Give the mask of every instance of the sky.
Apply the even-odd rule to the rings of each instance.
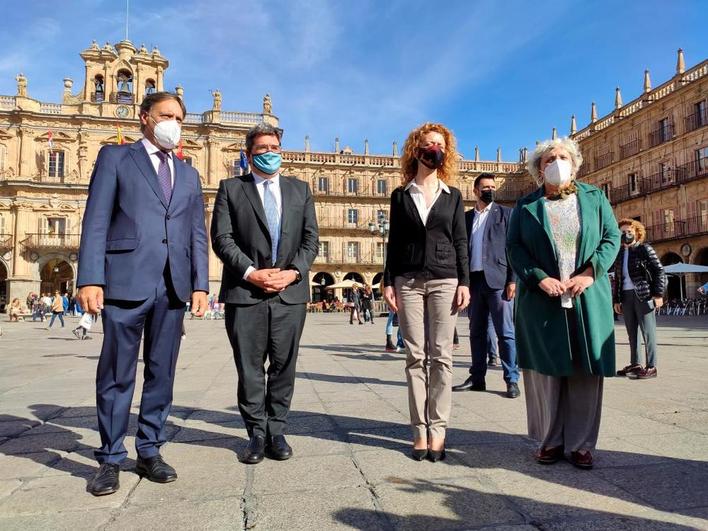
[[[284,131],[283,145],[288,149],[304,149],[304,135],[309,135],[313,151],[333,151],[335,138],[359,154],[368,138],[371,153],[391,154],[393,140],[401,146],[410,130],[426,121],[442,122],[456,134],[459,152],[471,159],[478,144],[481,160],[494,160],[500,146],[503,160],[518,161],[520,148],[550,137],[553,126],[563,135],[568,134],[571,114],[576,114],[579,129],[588,124],[592,100],[597,103],[599,117],[613,111],[615,87],[620,86],[625,104],[642,94],[644,69],[649,69],[654,87],[674,76],[677,48],[684,48],[687,68],[708,58],[708,0],[595,1],[591,0],[486,1],[466,0],[273,0],[266,2],[239,0],[173,0],[169,3],[129,0],[128,37],[136,45],[157,46],[171,64],[165,74],[165,88],[183,85],[188,112],[202,112],[211,108],[211,90],[220,89],[223,98],[222,111],[261,112],[263,95],[270,92],[274,110]],[[73,78],[77,92],[84,81],[83,62],[78,54],[94,41],[116,43],[126,37],[126,0],[0,0],[2,27],[0,37],[0,94],[13,95],[16,91],[15,75],[22,71],[28,78],[29,95],[44,102],[61,102],[64,77]]]

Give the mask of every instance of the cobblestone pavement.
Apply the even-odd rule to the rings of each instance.
[[[182,347],[176,380],[174,405],[168,428],[170,443],[163,448],[163,456],[178,470],[179,480],[167,485],[154,484],[135,476],[132,436],[126,443],[131,452],[122,472],[119,493],[97,499],[86,492],[86,482],[96,468],[91,454],[99,439],[95,423],[93,382],[101,341],[100,327],[91,334],[93,341],[77,341],[69,332],[77,320],[69,318],[66,328],[46,330],[38,323],[2,323],[4,334],[0,339],[0,530],[15,529],[341,529],[708,529],[708,318],[662,318],[659,333],[659,378],[640,382],[615,378],[606,380],[601,434],[594,471],[581,471],[564,462],[551,466],[537,465],[530,457],[535,445],[525,437],[525,401],[506,399],[500,370],[490,368],[487,393],[455,393],[448,439],[448,458],[441,463],[415,462],[408,457],[410,436],[403,355],[382,352],[384,318],[372,324],[350,326],[344,315],[310,314],[303,337],[289,431],[296,457],[286,462],[265,461],[257,466],[242,466],[235,456],[246,444],[246,433],[235,405],[236,372],[221,321],[186,321],[188,336]],[[454,383],[464,380],[469,362],[466,323],[460,319],[463,348],[455,353]],[[629,361],[624,327],[618,322],[618,367]],[[130,434],[134,434],[137,411],[134,407]]]

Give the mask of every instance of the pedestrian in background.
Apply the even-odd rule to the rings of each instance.
[[[52,315],[49,324],[47,328],[51,328],[56,318],[58,317],[63,329],[65,325],[63,315],[64,315],[65,309],[64,299],[61,295],[59,291],[56,291],[53,299],[51,305],[51,311]]]
[[[663,267],[653,247],[645,242],[646,231],[644,225],[636,220],[625,218],[618,223],[623,245],[614,264],[615,284],[613,301],[615,313],[623,315],[630,346],[630,364],[618,371],[616,375],[639,379],[655,378],[657,374],[656,361],[657,352],[656,333],[656,318],[655,311],[663,305],[663,294],[666,282]],[[638,350],[638,332],[640,328],[645,349],[646,366],[641,366]]]

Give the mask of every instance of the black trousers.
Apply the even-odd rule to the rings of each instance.
[[[282,302],[278,295],[253,305],[225,304],[225,326],[233,350],[238,376],[237,396],[239,409],[250,437],[280,435],[284,434],[294,388],[298,349],[306,315],[306,304],[289,305]],[[264,366],[267,359],[268,365],[267,372]]]

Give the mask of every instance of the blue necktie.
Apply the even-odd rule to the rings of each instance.
[[[275,195],[272,189],[272,183],[267,180],[264,183],[264,208],[271,240],[272,265],[276,263],[280,231],[280,224],[278,208]]]
[[[162,189],[167,204],[169,205],[172,193],[171,171],[168,162],[168,154],[162,151],[157,151],[157,155],[160,160],[158,168],[158,180]]]

